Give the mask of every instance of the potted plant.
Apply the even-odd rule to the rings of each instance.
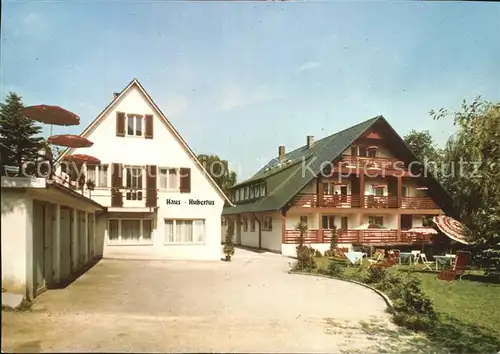
[[[235,250],[234,247],[233,241],[234,231],[234,221],[230,220],[228,224],[228,227],[226,232],[225,243],[223,249],[223,251],[225,255],[225,260],[227,261],[231,261],[231,256],[234,255]]]
[[[92,179],[88,179],[86,183],[86,186],[89,191],[89,197],[91,197],[91,193],[95,188],[95,183]]]

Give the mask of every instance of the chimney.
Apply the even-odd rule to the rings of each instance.
[[[307,148],[311,148],[311,147],[314,143],[314,136],[307,136]]]
[[[116,99],[120,94],[121,93],[115,92],[113,94],[113,99]]]
[[[278,156],[280,161],[283,161],[284,160],[285,152],[285,147],[284,145],[280,145],[279,148],[279,154]]]

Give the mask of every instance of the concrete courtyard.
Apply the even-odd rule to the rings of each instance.
[[[375,323],[391,330],[397,329],[390,323],[384,300],[368,289],[354,284],[330,279],[287,274],[289,259],[280,255],[237,249],[232,262],[143,261],[137,260],[103,260],[65,289],[48,291],[39,297],[31,311],[21,312],[2,312],[2,348],[4,352],[66,352],[70,351],[141,352],[333,352],[360,350],[366,352],[375,346],[383,345],[381,337],[371,335],[362,330],[361,321]]]

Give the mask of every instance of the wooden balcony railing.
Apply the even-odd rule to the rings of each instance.
[[[401,231],[401,236],[399,240],[397,230],[382,229],[364,230],[352,230],[337,230],[337,242],[340,243],[360,244],[365,245],[402,244],[412,245],[410,244],[431,243],[431,236],[419,236],[412,233],[411,234],[406,231]],[[316,243],[330,243],[331,237],[331,230],[324,230],[312,229],[307,231],[303,241],[307,244]],[[285,243],[290,244],[296,244],[299,236],[299,232],[295,230],[285,230]]]
[[[406,168],[404,162],[394,158],[384,157],[366,157],[352,156],[344,155],[340,162],[343,166],[347,167],[347,165],[359,167],[373,167],[383,169],[394,169],[405,170]]]
[[[402,197],[401,200],[401,208],[410,209],[435,209],[439,208],[437,204],[429,197]]]
[[[324,195],[322,199],[318,198],[317,194],[297,194],[292,200],[292,205],[302,207],[337,207],[339,208],[360,207],[360,196],[350,195]]]
[[[397,197],[395,196],[381,196],[367,195],[369,196],[364,196],[364,204],[366,208],[396,208],[398,207],[397,202]]]
[[[318,194],[297,194],[292,200],[292,205],[299,207],[319,207],[342,208],[360,208],[360,195],[324,195],[322,199],[318,198]],[[382,196],[366,195],[364,198],[364,208],[398,208],[397,197],[395,196]],[[406,209],[439,209],[438,205],[429,197],[401,197],[401,208]]]

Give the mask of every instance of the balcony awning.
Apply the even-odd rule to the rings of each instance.
[[[374,145],[373,146],[369,146],[368,149],[378,149],[379,147]]]
[[[465,226],[458,221],[449,216],[441,215],[433,217],[433,221],[440,230],[446,235],[453,240],[460,243],[467,245],[471,243],[466,239],[466,230]]]

